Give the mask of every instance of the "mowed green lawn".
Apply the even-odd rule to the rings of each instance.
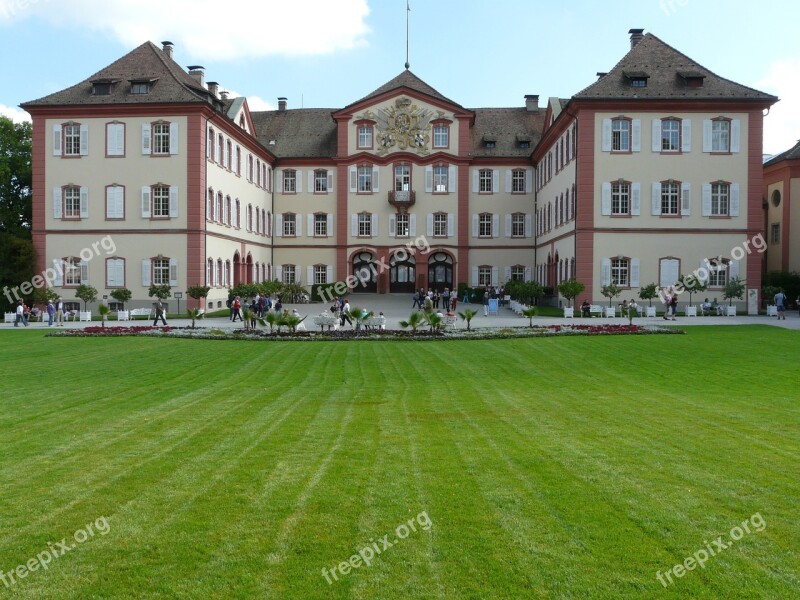
[[[273,343],[144,339],[44,338],[39,332],[2,332],[0,354],[0,568],[6,575],[64,539],[75,547],[0,589],[0,598],[372,598],[797,598],[799,593],[800,409],[800,334],[769,327],[691,327],[686,335],[443,342]],[[664,588],[656,577],[720,537],[731,545]],[[766,525],[731,542],[730,530],[758,513]],[[375,554],[368,565],[336,567],[367,547]],[[106,534],[86,535],[85,526],[106,519]]]

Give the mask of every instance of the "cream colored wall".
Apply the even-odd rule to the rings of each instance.
[[[296,266],[296,275],[303,285],[310,286],[312,282],[307,281],[307,266],[324,265],[333,267],[333,281],[344,279],[347,274],[336,274],[336,250],[333,248],[308,248],[298,249],[276,248],[274,252],[274,267],[292,264]]]
[[[789,259],[788,270],[794,272],[800,272],[800,233],[800,194],[800,178],[793,178],[790,184],[790,195],[789,202],[792,203],[790,215],[791,215],[790,221],[791,235],[788,239],[790,256]]]
[[[612,119],[618,117],[619,113],[600,113],[595,114],[595,172],[594,191],[595,199],[595,227],[652,228],[744,228],[747,222],[748,156],[748,117],[747,113],[655,112],[624,113],[625,118],[641,119],[641,151],[628,154],[618,154],[602,151],[602,122],[604,118]],[[691,215],[679,218],[651,216],[651,183],[671,179],[691,183]],[[601,186],[603,182],[615,181],[621,178],[633,182],[641,182],[641,215],[625,218],[605,216],[601,214]],[[691,150],[687,153],[668,155],[652,152],[652,120],[670,116],[683,119],[691,119]],[[702,216],[702,184],[719,180],[740,184],[740,203],[739,216],[720,219]],[[712,119],[720,116],[740,120],[740,152],[728,155],[714,155],[703,152],[703,119]]]
[[[770,244],[767,254],[767,261],[766,268],[767,272],[776,271],[780,271],[783,267],[781,253],[781,245],[772,245],[771,228],[772,224],[777,223],[781,225],[781,239],[782,243],[791,243],[791,241],[785,239],[785,225],[783,222],[783,215],[784,205],[786,198],[783,181],[782,180],[768,186],[767,191],[767,214],[765,226],[766,238],[768,244]],[[781,199],[780,205],[777,207],[773,206],[772,196],[775,191],[779,192]]]
[[[557,202],[563,193],[566,202],[567,193],[569,189],[570,202],[572,202],[572,192],[576,179],[576,160],[572,160],[538,191],[536,201],[536,207],[537,211],[547,207],[548,203],[552,203],[553,217],[553,227],[550,231],[546,231],[537,237],[537,243],[542,244],[570,232],[574,231],[575,225],[574,217],[559,225],[556,218]],[[536,218],[534,212],[534,232],[536,225]]]
[[[467,285],[472,286],[473,267],[486,266],[498,267],[498,285],[502,285],[506,283],[505,272],[505,268],[515,266],[522,265],[529,269],[527,273],[528,278],[533,278],[533,252],[530,250],[499,249],[491,250],[470,249],[468,253],[469,267]]]
[[[302,230],[300,236],[292,237],[278,236],[277,225],[272,225],[275,233],[275,245],[282,247],[302,246],[311,244],[323,246],[336,243],[336,174],[336,168],[331,165],[304,165],[296,168],[288,166],[279,168],[275,171],[274,193],[274,210],[275,216],[290,212],[301,216]],[[308,225],[308,214],[322,213],[334,215],[333,229],[329,231],[327,238],[316,238],[309,236]],[[332,186],[327,193],[315,193],[308,185],[308,176],[316,170],[330,171],[332,175]],[[302,192],[291,194],[283,194],[283,171],[288,169],[295,170],[302,181]]]
[[[512,246],[533,246],[535,238],[535,194],[533,190],[534,183],[534,167],[526,167],[528,174],[526,181],[530,183],[531,189],[527,189],[525,194],[517,194],[506,192],[506,172],[521,167],[508,165],[492,165],[491,169],[499,171],[499,192],[484,195],[473,190],[473,178],[475,173],[486,167],[469,167],[469,197],[468,236],[470,246],[475,247],[503,245]],[[486,238],[474,237],[472,225],[474,216],[485,212],[499,216],[499,237],[493,238]],[[505,237],[505,215],[519,212],[530,216],[531,224],[531,236],[520,238]]]

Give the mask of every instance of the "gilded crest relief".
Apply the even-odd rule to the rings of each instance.
[[[376,113],[367,110],[360,118],[371,120],[376,122],[376,151],[378,155],[384,155],[393,150],[413,151],[420,155],[427,155],[430,151],[431,128],[430,122],[433,117],[444,115],[441,110],[437,116],[431,109],[417,107],[407,96],[396,99],[393,106],[377,109]]]

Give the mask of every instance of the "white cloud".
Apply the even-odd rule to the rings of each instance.
[[[80,27],[111,34],[124,45],[133,47],[147,41],[171,40],[181,54],[199,60],[217,59],[224,60],[275,55],[291,56],[327,54],[366,45],[365,35],[370,31],[365,22],[369,9],[366,0],[241,0],[227,3],[214,0],[139,0],[135,2],[122,0],[71,0],[67,2],[51,2],[47,0],[0,0],[0,22],[17,20],[35,15],[61,27]]]
[[[12,107],[0,104],[0,115],[5,116],[9,118],[13,121],[18,123],[25,121],[31,121],[30,115],[26,112],[16,107]]]
[[[770,109],[769,113],[764,120],[764,153],[769,154],[777,154],[786,150],[795,145],[800,137],[800,59],[791,58],[772,62],[769,66],[766,75],[756,84],[755,88],[777,95],[781,100]]]
[[[259,96],[245,95],[250,111],[269,111],[276,110],[277,107]],[[242,96],[242,94],[232,90],[228,91],[230,97],[234,98]]]

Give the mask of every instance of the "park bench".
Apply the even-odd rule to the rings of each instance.
[[[135,320],[135,316],[136,317],[142,316],[148,318],[148,319],[152,317],[152,308],[136,308],[138,309],[133,309],[129,311],[130,320]]]

